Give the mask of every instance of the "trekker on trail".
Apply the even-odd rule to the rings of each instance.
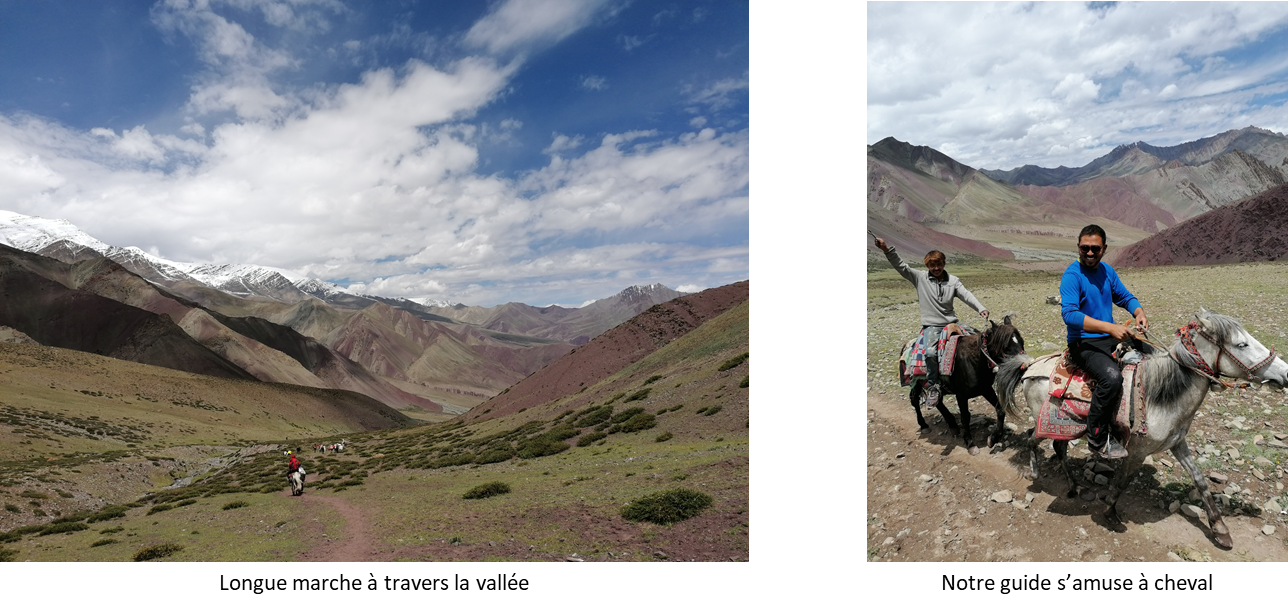
[[[1127,451],[1110,432],[1110,424],[1120,401],[1123,381],[1120,367],[1112,355],[1118,343],[1135,335],[1129,326],[1113,324],[1113,306],[1117,305],[1132,313],[1139,328],[1146,331],[1148,324],[1143,307],[1122,283],[1114,269],[1101,261],[1107,249],[1106,234],[1100,226],[1092,224],[1083,228],[1078,237],[1079,259],[1066,268],[1060,283],[1061,313],[1067,328],[1068,349],[1071,361],[1096,381],[1089,407],[1087,437],[1091,451],[1103,458],[1117,459],[1127,457]]]
[[[287,450],[288,459],[287,472],[287,477],[301,469],[301,463],[295,453],[295,452]]]
[[[887,258],[896,271],[915,286],[919,301],[923,343],[926,348],[925,361],[927,372],[926,406],[936,406],[941,397],[937,344],[945,326],[959,321],[954,311],[953,298],[959,298],[987,320],[989,312],[979,300],[963,286],[959,278],[947,273],[944,268],[946,260],[944,253],[932,249],[923,259],[928,271],[912,270],[899,256],[893,246],[888,246],[884,240],[874,236],[876,246],[886,254]]]

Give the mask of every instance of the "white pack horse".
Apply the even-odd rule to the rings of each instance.
[[[300,496],[303,492],[304,486],[303,467],[299,471],[293,472],[288,475],[288,478],[293,496]]]
[[[1235,319],[1202,309],[1191,323],[1177,332],[1177,338],[1166,352],[1157,351],[1144,357],[1137,374],[1145,383],[1146,435],[1133,437],[1128,445],[1129,455],[1116,470],[1105,502],[1109,505],[1103,516],[1114,529],[1123,525],[1115,507],[1120,495],[1133,480],[1146,456],[1169,450],[1190,475],[1202,497],[1214,542],[1225,550],[1234,547],[1229,530],[1223,522],[1207,483],[1185,441],[1189,428],[1212,385],[1230,385],[1219,380],[1221,376],[1267,383],[1278,389],[1288,385],[1288,364],[1254,338]],[[1014,390],[1023,382],[1023,395],[1035,419],[1050,390],[1049,376],[1058,359],[1035,360],[1025,354],[1007,360],[1000,366],[997,378],[997,393],[1004,408],[1016,419],[1024,416],[1013,397]],[[1069,497],[1079,494],[1078,480],[1067,460],[1068,441],[1054,441],[1053,446],[1070,482]],[[1027,442],[1030,452],[1029,480],[1037,478],[1037,438],[1031,431]]]

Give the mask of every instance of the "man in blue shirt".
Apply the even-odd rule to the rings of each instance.
[[[1117,305],[1132,313],[1139,329],[1147,329],[1148,323],[1142,306],[1122,283],[1113,268],[1101,262],[1106,250],[1106,235],[1102,228],[1093,224],[1082,228],[1078,238],[1079,260],[1064,271],[1060,286],[1062,316],[1067,328],[1068,346],[1071,360],[1096,382],[1089,410],[1087,435],[1090,449],[1100,457],[1115,459],[1127,457],[1127,451],[1110,433],[1110,424],[1121,397],[1122,376],[1118,364],[1111,356],[1117,344],[1134,335],[1130,327],[1113,323],[1113,306]]]

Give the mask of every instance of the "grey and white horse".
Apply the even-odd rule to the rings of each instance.
[[[288,477],[293,496],[297,496],[303,494],[304,482],[303,475],[298,471],[289,474]]]
[[[1146,355],[1138,371],[1144,382],[1147,434],[1133,437],[1128,445],[1129,455],[1116,470],[1105,502],[1109,505],[1103,516],[1115,529],[1123,524],[1115,508],[1119,497],[1134,478],[1146,456],[1169,450],[1190,475],[1202,497],[1213,539],[1219,547],[1231,549],[1233,541],[1208,488],[1207,479],[1198,467],[1185,439],[1192,421],[1219,375],[1265,383],[1280,388],[1288,384],[1288,364],[1254,338],[1233,318],[1202,309],[1190,324],[1177,332],[1177,339],[1166,352]],[[997,378],[997,393],[1004,408],[1016,419],[1024,416],[1013,397],[1015,389],[1023,383],[1023,395],[1035,419],[1044,399],[1050,392],[1049,374],[1058,359],[1035,360],[1025,355],[1019,355],[1002,363]],[[1079,494],[1078,480],[1067,460],[1068,441],[1054,441],[1053,446],[1070,482],[1069,497]],[[1037,479],[1037,437],[1031,432],[1027,441],[1030,452],[1029,479]]]

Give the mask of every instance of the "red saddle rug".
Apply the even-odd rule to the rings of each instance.
[[[1091,392],[1084,373],[1070,364],[1066,358],[1062,358],[1050,377],[1052,389],[1039,410],[1035,432],[1036,437],[1057,440],[1072,440],[1084,435],[1087,427],[1086,420],[1089,412]],[[1112,423],[1126,447],[1132,435],[1144,435],[1147,431],[1144,403],[1144,387],[1137,375],[1137,365],[1130,364],[1123,367],[1123,391]]]
[[[914,380],[927,377],[928,373],[925,363],[925,349],[920,335],[906,343],[899,362],[899,374],[901,386],[909,386]],[[948,376],[952,374],[959,335],[952,335],[938,340],[939,362],[939,371],[941,376]]]

